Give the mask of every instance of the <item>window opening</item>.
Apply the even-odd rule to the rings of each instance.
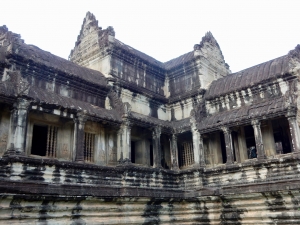
[[[150,145],[150,166],[153,166],[153,145]]]
[[[51,157],[56,157],[57,145],[57,132],[58,128],[54,126],[48,126],[34,125],[33,128],[33,134],[32,143],[31,154],[35,155]]]
[[[228,162],[227,161],[226,147],[224,133],[222,132],[220,132],[220,138],[221,146],[222,158],[222,162],[224,163]]]
[[[95,139],[95,134],[85,132],[84,147],[84,161],[89,162],[93,162],[94,153]]]
[[[258,158],[257,157],[257,153],[255,139],[254,134],[254,130],[252,126],[250,125],[244,127],[245,135],[247,150],[248,159]]]
[[[289,127],[288,122],[282,119],[278,119],[272,121],[273,132],[276,150],[276,154],[286,154],[291,152],[291,147],[289,137]]]
[[[180,166],[183,167],[188,166],[194,164],[194,158],[193,147],[193,143],[191,142],[183,142],[180,149]]]
[[[134,163],[135,163],[135,142],[133,141],[131,141],[131,162]]]
[[[167,162],[167,160],[166,157],[167,159],[166,153],[164,147],[163,143],[162,145],[161,143],[161,164],[163,168],[168,169],[169,169]]]
[[[239,158],[239,147],[237,143],[238,141],[238,133],[235,131],[233,131],[232,134],[232,141],[233,151],[234,161],[239,161],[237,162],[241,161],[236,159]]]

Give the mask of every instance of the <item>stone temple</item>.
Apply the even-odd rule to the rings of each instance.
[[[300,155],[299,110],[300,44],[285,55],[232,74],[215,38],[209,31],[188,53],[163,63],[123,43],[115,37],[115,30],[111,27],[102,30],[94,15],[88,12],[85,18],[76,42],[68,60],[58,57],[35,46],[26,44],[19,35],[8,30],[6,26],[0,26],[0,187],[0,224],[257,224],[300,224]]]

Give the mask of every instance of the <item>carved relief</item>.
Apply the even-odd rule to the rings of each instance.
[[[69,145],[67,143],[63,143],[62,146],[61,153],[61,157],[64,158],[68,158],[69,156]]]
[[[8,138],[8,134],[6,133],[2,134],[1,133],[0,140],[0,152],[1,154],[5,152],[7,147]]]

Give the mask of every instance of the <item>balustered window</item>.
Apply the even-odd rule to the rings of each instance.
[[[85,132],[84,147],[84,158],[85,162],[93,162],[94,156],[95,137],[95,134]]]
[[[180,147],[180,166],[183,167],[185,167],[194,164],[194,158],[193,147],[193,143],[191,142],[183,142]]]
[[[34,155],[44,156],[51,157],[56,157],[57,151],[57,137],[58,127],[54,126],[46,125],[34,125],[33,128],[32,146],[31,150],[31,154]]]

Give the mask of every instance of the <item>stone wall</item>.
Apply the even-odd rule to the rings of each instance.
[[[0,187],[3,192],[0,202],[2,212],[0,218],[3,222],[9,219],[12,224],[33,224],[37,223],[60,224],[219,224],[298,224],[300,220],[298,211],[300,197],[298,184],[299,168],[298,155],[290,154],[271,160],[260,162],[253,160],[243,164],[200,170],[190,169],[177,172],[166,170],[149,169],[130,165],[113,168],[73,163],[47,159],[41,160],[24,157],[11,157],[0,159]]]

